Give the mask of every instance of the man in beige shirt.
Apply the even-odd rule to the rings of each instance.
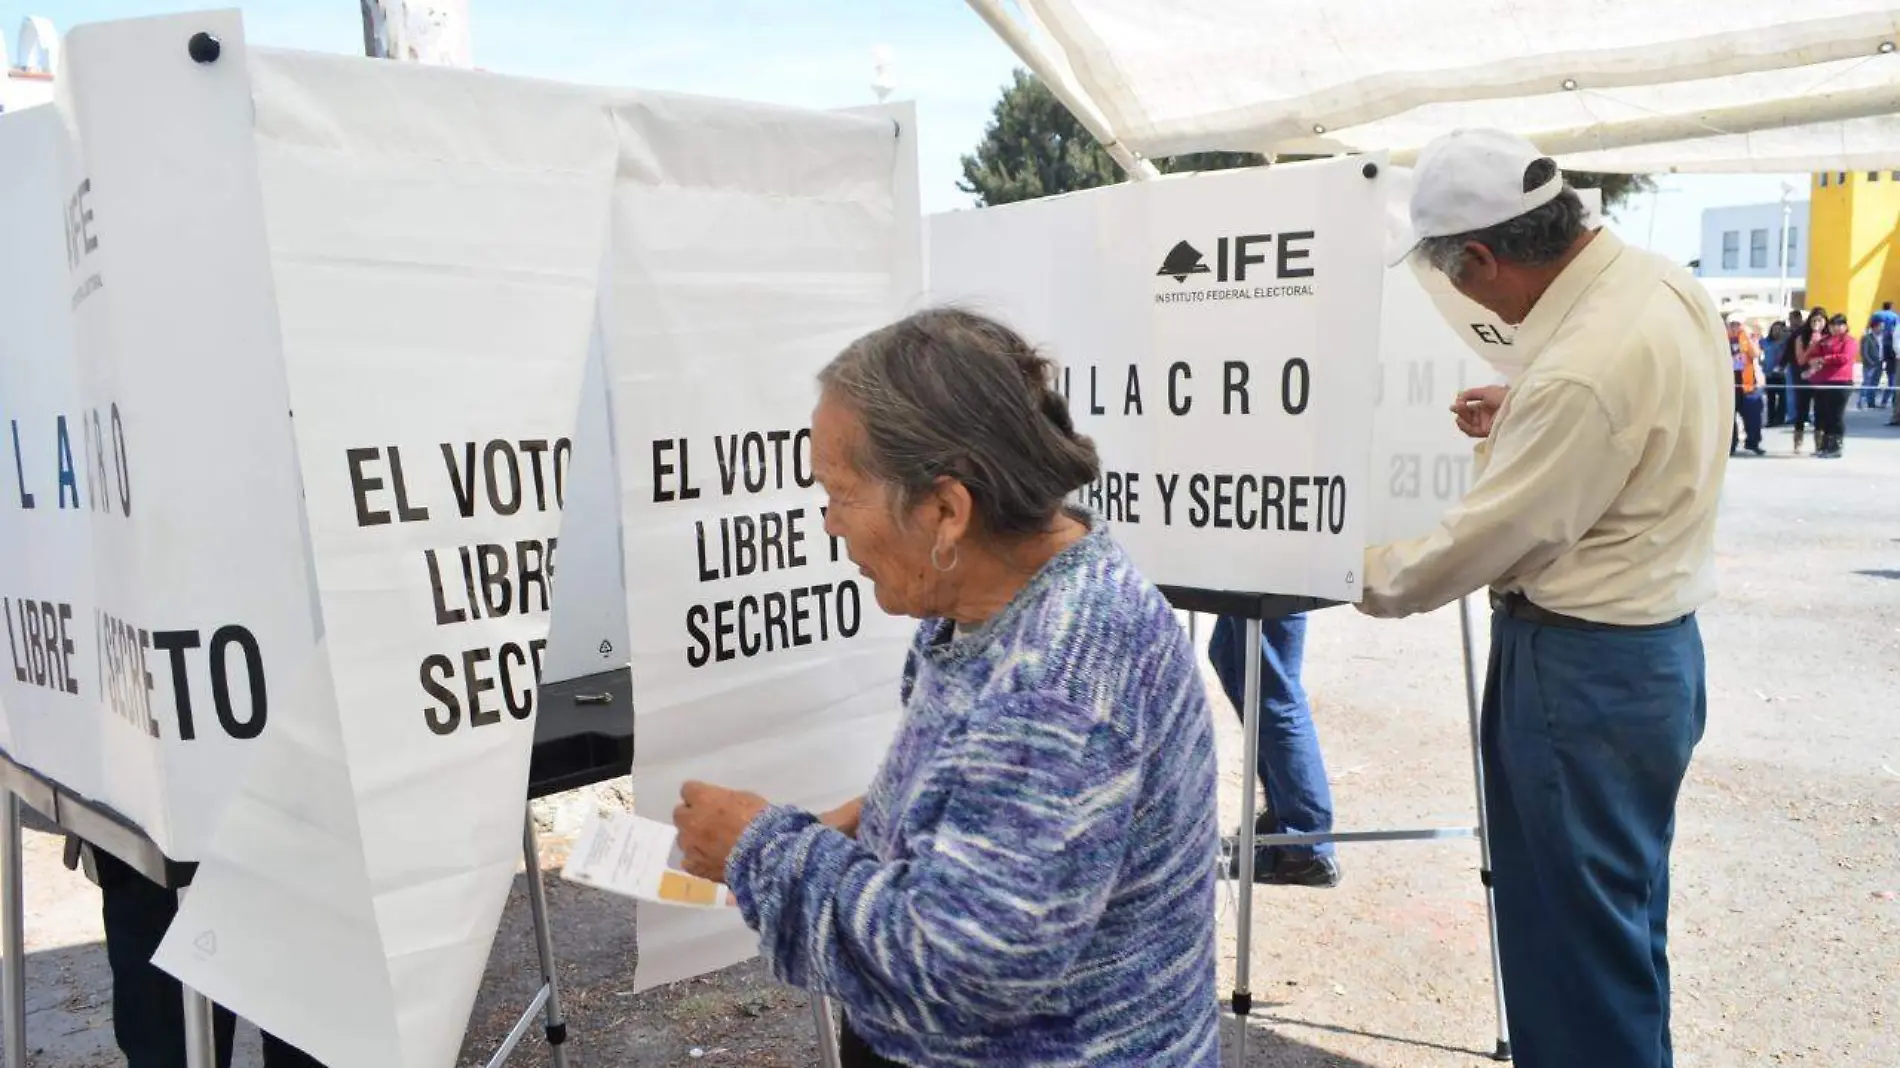
[[[1722,321],[1706,293],[1684,270],[1583,224],[1583,207],[1554,163],[1520,138],[1497,131],[1460,130],[1432,142],[1419,157],[1411,208],[1417,255],[1468,297],[1518,328],[1514,342],[1530,360],[1514,383],[1463,392],[1453,409],[1461,429],[1479,440],[1474,485],[1431,536],[1369,549],[1362,611],[1375,616],[1407,616],[1489,586],[1494,610],[1482,729],[1487,813],[1507,1014],[1517,1063],[1528,1068],[1669,1068],[1668,861],[1678,790],[1706,719],[1704,660],[1694,611],[1713,595],[1713,526],[1732,424],[1731,371]]]

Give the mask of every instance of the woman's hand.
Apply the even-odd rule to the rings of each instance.
[[[1482,439],[1489,436],[1497,413],[1506,397],[1506,387],[1501,385],[1488,385],[1461,391],[1451,407],[1459,430],[1470,437]]]
[[[847,802],[823,814],[820,818],[823,824],[836,830],[847,836],[855,839],[858,834],[862,808],[862,797]]]
[[[730,854],[749,824],[768,807],[768,802],[758,795],[697,782],[687,782],[681,789],[681,802],[672,815],[686,871],[695,876],[723,883]]]

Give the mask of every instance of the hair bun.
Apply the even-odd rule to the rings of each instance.
[[[1075,435],[1075,430],[1067,399],[1057,391],[1046,386],[1042,388],[1041,407],[1042,413],[1060,430],[1065,434],[1071,436]]]

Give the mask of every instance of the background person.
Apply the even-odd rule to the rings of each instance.
[[[1859,346],[1851,333],[1846,315],[1837,313],[1827,323],[1827,334],[1812,345],[1805,370],[1808,382],[1812,389],[1816,429],[1816,457],[1821,458],[1838,458],[1842,455],[1845,433],[1844,416],[1853,386]]]
[[[1327,774],[1302,675],[1307,616],[1303,613],[1262,622],[1257,764],[1257,776],[1267,802],[1256,818],[1256,833],[1330,833],[1333,828],[1333,806]],[[1314,846],[1256,846],[1254,868],[1254,883],[1331,888],[1342,878],[1332,842]],[[1246,668],[1246,620],[1221,615],[1216,621],[1207,652],[1225,693],[1237,714],[1244,714],[1244,676]],[[1239,875],[1238,836],[1230,849],[1229,875]]]
[[[1736,455],[1740,447],[1749,453],[1757,456],[1766,455],[1761,443],[1763,405],[1760,376],[1760,354],[1753,337],[1739,320],[1730,318],[1726,324],[1733,373],[1735,414],[1741,425],[1743,434],[1740,438],[1732,425],[1730,455]]]
[[[1880,320],[1883,350],[1882,359],[1883,372],[1888,388],[1878,393],[1880,405],[1892,404],[1894,399],[1895,374],[1900,371],[1896,364],[1895,334],[1900,330],[1900,312],[1895,312],[1892,301],[1884,301],[1880,311],[1874,313],[1874,318]]]
[[[1811,387],[1810,378],[1814,347],[1827,336],[1828,320],[1824,309],[1817,305],[1790,342],[1794,355],[1791,373],[1795,381],[1794,392],[1795,407],[1792,452],[1798,456],[1803,452],[1806,427],[1813,420],[1816,390]]]
[[[1784,425],[1788,418],[1790,406],[1788,402],[1788,369],[1786,365],[1786,356],[1789,333],[1787,324],[1779,320],[1769,325],[1768,332],[1762,343],[1763,367],[1767,387],[1764,391],[1766,406],[1765,426],[1772,428]]]
[[[1876,314],[1869,321],[1859,343],[1859,357],[1861,369],[1861,388],[1856,399],[1856,410],[1882,407],[1883,392],[1880,388],[1885,373],[1888,349],[1886,329],[1881,318]]]
[[[850,805],[828,820],[719,787],[688,783],[674,817],[688,870],[728,882],[775,975],[843,1004],[846,1047],[857,1064],[1218,1068],[1214,896],[1218,838],[1212,722],[1194,651],[1171,608],[1094,516],[1065,509],[1067,495],[1099,476],[1095,447],[1074,431],[1048,362],[1006,327],[968,313],[938,309],[912,316],[854,342],[820,375],[821,397],[812,419],[814,472],[830,498],[825,527],[869,578],[884,611],[922,619],[903,674],[900,730],[853,822]]]
[[[1793,309],[1787,316],[1784,348],[1780,362],[1785,384],[1784,389],[1785,421],[1792,422],[1796,411],[1796,399],[1799,382],[1799,369],[1795,361],[1796,351],[1796,341],[1806,329],[1808,316],[1801,309]]]
[[[1473,487],[1428,537],[1369,549],[1361,611],[1387,617],[1429,610],[1489,585],[1495,603],[1481,730],[1504,993],[1516,1061],[1524,1068],[1668,1068],[1672,1064],[1667,926],[1670,856],[1677,795],[1707,714],[1704,657],[1694,611],[1714,593],[1714,524],[1726,458],[1719,432],[1734,419],[1725,331],[1706,290],[1680,267],[1583,224],[1583,208],[1554,163],[1522,139],[1499,131],[1462,130],[1428,144],[1415,169],[1411,213],[1422,255],[1465,295],[1517,327],[1515,343],[1531,362],[1512,385],[1465,391],[1454,408],[1463,431],[1480,438]]]

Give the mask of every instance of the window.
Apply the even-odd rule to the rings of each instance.
[[[1739,265],[1739,245],[1740,235],[1739,231],[1724,231],[1722,238],[1722,245],[1721,266],[1723,270],[1736,270]]]
[[[1762,269],[1768,266],[1769,231],[1765,229],[1751,229],[1749,243],[1749,265],[1751,269]]]
[[[1818,177],[1818,182],[1819,186],[1824,188],[1829,185],[1829,175],[1825,172],[1821,172]]]
[[[1845,186],[1847,179],[1847,172],[1837,172],[1836,179],[1838,185]]]
[[[1798,269],[1799,253],[1799,246],[1798,242],[1799,232],[1798,227],[1790,226],[1787,231],[1785,261],[1787,268],[1791,271]]]
[[[1867,173],[1867,180],[1870,182],[1877,182],[1879,179],[1879,172],[1875,171],[1871,171]]]
[[[1900,181],[1900,171],[1890,172],[1890,179],[1896,181]]]

